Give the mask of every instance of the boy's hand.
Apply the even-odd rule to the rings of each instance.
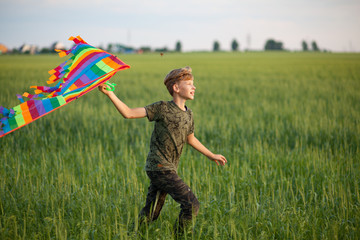
[[[105,90],[107,89],[107,85],[103,83],[104,84],[99,85],[98,87],[99,91],[103,93],[108,96],[111,91]]]
[[[226,158],[222,155],[218,154],[214,154],[213,156],[209,158],[210,160],[215,161],[218,166],[219,166],[219,162],[220,164],[220,165],[224,166],[227,162]]]
[[[191,133],[191,134],[187,136],[187,143],[200,152],[204,155],[208,157],[210,160],[215,161],[218,166],[219,164],[220,163],[223,167],[227,162],[226,158],[222,155],[218,154],[214,154],[209,150],[195,137],[194,133]]]

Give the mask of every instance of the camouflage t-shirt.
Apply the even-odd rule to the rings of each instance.
[[[194,132],[194,124],[192,111],[187,108],[186,111],[181,110],[173,101],[162,101],[151,104],[145,107],[149,121],[155,121],[154,129],[151,137],[150,148],[146,163],[145,170],[150,171],[155,171],[172,170],[177,171],[177,169],[183,147],[187,140],[187,136]]]

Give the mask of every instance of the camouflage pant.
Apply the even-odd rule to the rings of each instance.
[[[193,218],[198,214],[199,208],[199,202],[191,190],[177,174],[176,172],[172,171],[147,171],[147,174],[150,179],[150,184],[147,195],[145,207],[141,211],[138,218],[142,221],[144,220],[153,221],[157,219],[160,213],[165,201],[166,196],[168,194],[177,202],[181,205],[181,210],[177,221],[175,227],[183,228],[191,224]]]

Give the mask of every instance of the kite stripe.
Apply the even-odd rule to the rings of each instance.
[[[91,53],[93,54],[89,54],[86,58],[84,58],[83,62],[79,63],[76,68],[73,69],[71,76],[68,76],[66,80],[65,79],[66,83],[63,85],[62,90],[58,95],[60,95],[64,93],[80,76],[86,73],[90,67],[95,63],[92,62],[100,60],[108,56],[107,54],[99,53],[101,54]]]
[[[0,106],[0,113],[4,116],[1,120],[0,131],[0,137],[4,136],[17,129],[28,124],[45,115],[61,107],[78,98],[97,87],[99,85],[109,80],[118,71],[130,68],[130,66],[126,64],[115,56],[100,49],[98,49],[86,43],[80,36],[76,37],[70,37],[69,40],[72,40],[76,45],[69,50],[58,50],[60,56],[64,56],[72,53],[73,56],[55,68],[49,71],[50,77],[47,83],[52,84],[59,80],[56,86],[32,86],[29,88],[34,88],[35,94],[24,93],[23,96],[30,99],[14,107],[9,110]],[[19,100],[23,100],[20,95]]]

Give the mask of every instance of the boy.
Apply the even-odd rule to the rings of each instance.
[[[177,174],[177,169],[183,147],[185,143],[187,143],[213,161],[224,166],[227,161],[225,157],[218,154],[214,154],[203,145],[194,135],[194,124],[192,112],[184,103],[188,100],[193,100],[196,88],[194,85],[192,71],[190,67],[186,67],[172,70],[165,78],[164,83],[172,96],[173,100],[168,102],[162,101],[151,104],[145,107],[135,108],[130,108],[120,100],[116,96],[112,91],[107,91],[104,84],[99,86],[99,90],[109,97],[117,109],[124,118],[140,118],[147,117],[149,121],[155,121],[154,129],[151,137],[150,150],[146,162],[145,169],[150,180],[145,206],[141,211],[139,215],[140,223],[147,221],[157,220],[168,193],[173,199],[181,205],[181,209],[178,220],[175,225],[175,232],[182,232],[186,226],[191,225],[192,218],[197,215],[199,208],[199,202],[191,190]]]

